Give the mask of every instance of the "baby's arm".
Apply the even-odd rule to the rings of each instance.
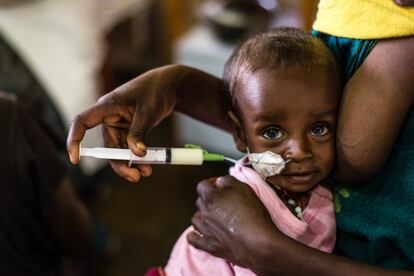
[[[414,59],[414,37],[379,41],[366,60],[347,84],[344,90],[341,104],[337,135],[337,148],[338,164],[336,172],[338,177],[350,181],[360,181],[368,179],[378,172],[384,164],[388,157],[405,117],[412,106],[414,95],[414,77],[413,73]]]

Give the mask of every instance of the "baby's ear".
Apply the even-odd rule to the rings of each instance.
[[[246,152],[247,144],[245,138],[244,132],[240,121],[234,113],[235,112],[230,111],[227,113],[229,120],[230,124],[232,133],[237,149],[242,152]]]

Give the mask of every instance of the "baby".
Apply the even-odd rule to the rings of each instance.
[[[251,187],[267,208],[274,223],[283,233],[309,246],[328,252],[332,251],[335,241],[335,220],[331,193],[323,184],[324,179],[328,176],[334,165],[335,157],[335,130],[341,87],[340,70],[334,57],[321,41],[307,33],[291,28],[280,28],[253,36],[241,45],[233,54],[225,65],[224,79],[227,85],[232,101],[232,109],[229,114],[236,146],[241,151],[255,153],[272,152],[289,161],[279,175],[263,176],[247,165],[246,158],[242,159],[230,170],[230,174]],[[226,260],[214,257],[189,245],[186,239],[187,232],[194,230],[191,226],[183,234],[176,243],[165,270],[166,275],[253,275],[253,271],[232,265]]]

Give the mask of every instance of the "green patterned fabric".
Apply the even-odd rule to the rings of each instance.
[[[335,204],[338,232],[335,253],[366,263],[384,267],[408,270],[414,270],[414,123],[414,112],[413,107],[408,114],[391,153],[388,161],[379,175],[369,183],[355,187],[351,186],[335,187]],[[376,44],[376,40],[359,40],[337,37],[314,31],[312,34],[323,39],[336,56],[343,67],[345,81],[349,80]]]
[[[349,80],[353,74],[359,67],[377,43],[377,40],[363,40],[332,36],[328,34],[319,32],[314,30],[311,34],[323,40],[335,55],[342,67],[343,68],[344,80]]]

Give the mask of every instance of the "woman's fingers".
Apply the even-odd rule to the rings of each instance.
[[[105,120],[114,121],[115,119],[124,124],[125,121],[131,121],[131,116],[130,112],[127,107],[128,106],[112,103],[108,97],[103,100],[99,101],[91,107],[80,113],[75,116],[71,123],[67,140],[67,149],[70,159],[73,164],[77,164],[79,161],[79,149],[80,143],[84,137],[87,130],[95,127],[105,122]],[[112,124],[116,124],[113,121]]]
[[[203,228],[202,225],[203,222],[202,221],[200,215],[200,211],[197,211],[193,216],[191,220],[191,222],[192,226],[196,229],[194,230],[197,230],[200,235],[202,230],[199,229]]]
[[[197,231],[193,231],[187,234],[187,241],[193,246],[198,249],[209,252],[212,250],[211,245],[211,244],[207,238],[203,235]]]
[[[207,233],[207,228],[205,227],[199,211],[194,214],[194,215],[192,219],[192,224],[195,230],[187,234],[187,241],[196,248],[202,250],[206,251],[210,253],[217,252],[219,247],[220,248],[221,248],[219,244],[216,240],[214,236],[210,236],[208,232]]]
[[[214,178],[206,179],[199,182],[196,189],[199,196],[202,200],[204,200],[208,199],[210,194],[213,193],[216,188],[217,188],[215,184],[217,178],[215,176]]]
[[[151,175],[152,173],[152,169],[151,165],[147,164],[140,164],[135,167],[139,170],[142,177],[147,177]]]
[[[130,167],[129,166],[128,161],[112,160],[110,160],[109,163],[112,168],[115,172],[117,174],[121,177],[128,181],[133,182],[138,182],[141,178],[142,177],[147,177],[151,175],[152,174],[152,170],[151,166],[146,164],[134,165]]]
[[[196,230],[193,231],[189,232],[186,237],[188,242],[194,247],[200,250],[206,251],[207,252],[217,257],[223,258],[227,255],[222,253],[228,250],[222,248],[219,242],[215,242],[217,241],[209,237],[202,234]]]
[[[128,165],[128,161],[112,160],[110,160],[109,163],[112,168],[115,172],[117,174],[121,177],[131,182],[138,182],[141,178],[141,173],[139,169],[134,167],[129,167]]]
[[[103,143],[104,147],[113,148],[126,148],[126,137],[125,130],[116,128],[115,127],[111,127],[107,125],[102,125],[101,132],[102,130]],[[140,180],[141,176],[140,171],[136,168],[130,168],[128,165],[128,161],[113,160],[109,160],[110,165],[115,172],[117,174],[128,181],[132,182],[136,182]]]
[[[128,147],[132,150],[135,155],[140,156],[144,156],[146,153],[145,139],[153,123],[151,117],[152,112],[145,112],[143,108],[136,108],[131,123],[127,137]]]
[[[94,106],[75,116],[71,123],[67,140],[67,149],[71,163],[75,164],[79,163],[79,149],[80,143],[84,137],[87,130],[101,124],[106,113],[101,112],[100,109]]]

